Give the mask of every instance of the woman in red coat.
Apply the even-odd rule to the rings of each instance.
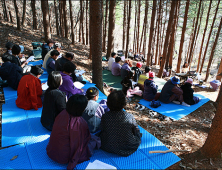
[[[39,79],[39,78],[43,72],[43,71],[44,70],[37,66],[32,66],[31,69],[31,73],[22,77],[19,83],[17,91],[17,97],[18,95],[16,102],[17,107],[27,110],[29,110],[33,109],[38,110],[38,108],[42,107],[42,102],[41,98],[42,92],[41,82]]]

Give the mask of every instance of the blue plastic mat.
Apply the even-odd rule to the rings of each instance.
[[[7,148],[0,150],[0,169],[32,169],[27,152],[26,148],[24,144],[21,144],[19,145]],[[10,160],[13,158],[15,158],[14,160]]]
[[[142,100],[141,99],[139,103],[150,109],[176,120],[178,120],[186,116],[197,109],[201,106],[209,101],[210,99],[203,96],[204,95],[198,94],[194,94],[194,96],[201,98],[201,101],[198,103],[189,107],[184,106],[175,104],[171,102],[172,103],[167,104],[160,102],[161,104],[162,105],[157,108],[154,108],[150,107],[150,102],[143,99]]]

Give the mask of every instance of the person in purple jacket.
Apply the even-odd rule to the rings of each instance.
[[[160,94],[161,93],[157,92],[158,87],[153,80],[155,76],[155,73],[153,72],[149,72],[149,79],[146,79],[144,83],[144,91],[143,98],[148,101],[157,100],[159,98]]]
[[[116,57],[115,59],[115,63],[114,61],[112,65],[112,71],[111,69],[112,75],[116,76],[120,76],[121,74],[121,65],[118,63],[122,60],[121,59],[120,57]]]
[[[69,99],[72,95],[77,94],[83,93],[82,92],[82,90],[76,88],[73,83],[72,77],[70,75],[74,72],[75,66],[71,61],[69,61],[63,65],[63,71],[60,72],[62,76],[63,82],[61,86],[60,85],[59,90],[61,90],[61,91],[66,93],[67,99]]]

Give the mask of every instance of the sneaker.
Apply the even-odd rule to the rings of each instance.
[[[181,103],[178,101],[171,101],[174,103],[179,105]]]
[[[140,108],[137,109],[141,111],[143,110],[146,109],[144,108],[146,107],[141,105]]]
[[[136,110],[141,107],[139,106],[141,105],[136,104],[135,108]]]
[[[189,107],[191,106],[186,103],[184,102],[183,101],[181,105]]]

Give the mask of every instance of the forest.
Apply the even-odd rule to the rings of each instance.
[[[146,60],[144,65],[149,66],[156,69],[156,76],[162,78],[165,69],[169,73],[169,77],[181,72],[183,64],[187,62],[189,67],[189,71],[194,71],[200,75],[205,84],[209,85],[209,81],[216,80],[221,81],[222,65],[222,33],[221,29],[222,23],[222,4],[220,0],[215,1],[211,0],[206,1],[200,0],[151,0],[139,0],[135,1],[129,0],[99,0],[95,1],[85,0],[74,1],[70,0],[6,0],[1,0],[0,9],[0,22],[10,24],[14,26],[16,31],[21,32],[29,30],[33,33],[33,37],[38,34],[38,41],[47,42],[48,39],[59,39],[62,43],[68,49],[76,48],[80,51],[87,51],[87,53],[81,53],[78,57],[79,61],[86,60],[90,62],[82,65],[88,65],[91,81],[103,92],[105,92],[102,72],[104,64],[103,57],[109,59],[112,52],[123,51],[125,58],[128,58],[128,53],[131,48],[133,52],[142,52]],[[222,130],[222,103],[221,86],[218,91],[214,93],[207,92],[209,96],[213,93],[215,101],[210,101],[206,107],[202,108],[201,112],[205,109],[209,110],[209,115],[204,116],[209,118],[211,123],[208,125],[202,145],[189,154],[181,156],[186,160],[186,167],[180,166],[181,169],[187,169],[189,163],[198,158],[199,161],[207,158],[208,160],[201,163],[204,167],[198,166],[206,169],[217,167],[221,168]],[[0,34],[5,39],[1,43],[0,51],[2,55],[6,39],[8,42],[10,35]],[[199,115],[200,110],[196,110],[195,114]],[[22,43],[22,39],[16,42]],[[31,53],[31,47],[27,52]],[[214,158],[215,164],[211,162]],[[190,165],[192,168],[197,169],[195,167]],[[137,114],[138,118],[142,116]],[[141,127],[144,120],[142,120]]]

